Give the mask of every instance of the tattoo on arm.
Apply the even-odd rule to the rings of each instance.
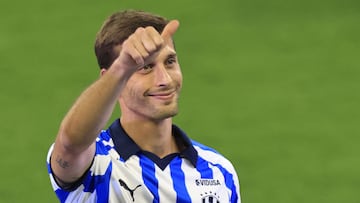
[[[61,167],[65,169],[69,167],[69,163],[61,158],[62,157],[57,156],[56,161],[59,165]]]

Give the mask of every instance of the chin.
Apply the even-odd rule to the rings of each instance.
[[[163,110],[156,112],[154,112],[153,116],[158,120],[160,120],[170,118],[176,116],[178,114],[178,110],[177,108],[175,109],[167,110]]]

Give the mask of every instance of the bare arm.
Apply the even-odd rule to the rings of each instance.
[[[176,31],[179,25],[177,21],[172,21],[165,27],[161,36],[153,27],[140,28],[134,33],[122,44],[122,48],[118,57],[104,75],[85,90],[70,109],[63,120],[56,138],[54,148],[51,157],[51,166],[54,174],[60,182],[73,182],[79,179],[85,172],[89,168],[95,153],[95,141],[99,133],[108,120],[121,93],[128,80],[135,71],[155,58],[163,46],[165,39],[171,37]]]

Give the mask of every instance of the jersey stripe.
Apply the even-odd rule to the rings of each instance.
[[[212,179],[213,177],[213,171],[210,169],[209,164],[207,161],[200,157],[198,159],[198,164],[197,169],[200,174],[201,174],[201,178],[206,179]]]
[[[215,166],[221,171],[225,178],[225,183],[227,187],[227,188],[231,190],[231,202],[236,202],[234,201],[238,199],[236,189],[235,191],[234,183],[234,179],[232,174],[228,172],[225,168],[218,164],[214,164],[214,166]]]
[[[63,190],[59,189],[58,188],[55,192],[60,201],[61,202],[65,202],[70,193],[70,192]]]
[[[96,189],[96,194],[97,192],[98,199],[97,203],[100,203],[100,200],[102,200],[101,203],[103,202],[106,203],[105,199],[106,200],[107,200],[109,196],[109,186],[111,178],[112,168],[112,164],[111,161],[107,170],[104,175],[99,178],[99,181],[101,181],[101,183],[98,183],[98,185]]]
[[[181,169],[182,160],[178,157],[176,157],[170,164],[171,176],[173,180],[173,186],[177,194],[177,198],[176,201],[177,203],[186,202],[191,202],[191,199],[186,187],[185,182],[185,178],[184,173]]]
[[[142,176],[144,183],[149,190],[150,190],[154,197],[153,202],[154,203],[159,203],[158,183],[158,181],[156,178],[155,180],[155,164],[149,159],[143,155],[140,155],[140,164],[141,168],[146,168],[146,170],[142,170]]]
[[[197,149],[199,153],[199,157],[204,157],[205,161],[214,166],[218,168],[221,172],[222,173],[225,180],[226,187],[231,191],[231,202],[238,202],[240,197],[238,196],[239,190],[239,186],[236,178],[234,178],[233,174],[236,174],[235,170],[229,161],[226,159],[216,151],[200,144],[195,142],[196,146],[194,147]],[[215,160],[214,157],[219,157],[217,158],[221,160]]]
[[[159,194],[160,202],[176,202],[177,195],[175,190],[173,189],[174,181],[171,176],[171,170],[169,166],[163,170],[159,167],[156,167],[156,178],[158,179],[159,185]]]

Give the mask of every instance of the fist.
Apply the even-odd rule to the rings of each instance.
[[[165,27],[161,34],[156,31],[153,27],[145,27],[147,28],[140,27],[131,35],[123,42],[119,56],[116,60],[114,64],[117,64],[118,68],[123,68],[133,72],[155,59],[159,52],[165,45],[167,40],[173,36],[177,30],[179,26],[179,22],[176,20],[171,20]]]

